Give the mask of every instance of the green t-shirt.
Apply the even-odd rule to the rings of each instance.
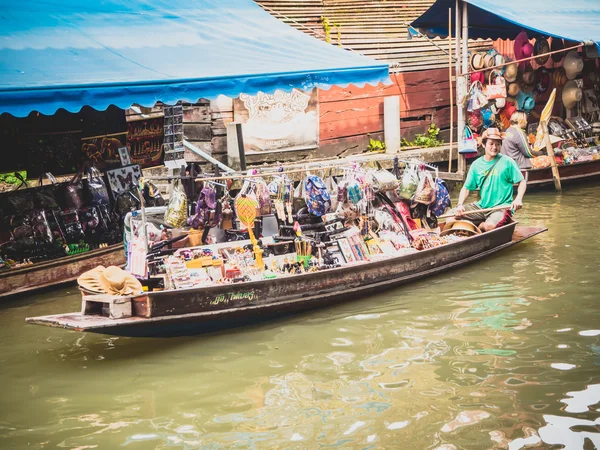
[[[519,168],[513,159],[506,156],[498,155],[495,159],[489,162],[485,160],[483,156],[474,161],[469,170],[464,187],[470,191],[481,189],[480,194],[480,199],[476,204],[483,209],[504,205],[510,205],[513,200],[513,185],[523,180],[523,176]],[[481,185],[486,174],[494,164],[497,158],[500,158],[485,181],[483,189]]]

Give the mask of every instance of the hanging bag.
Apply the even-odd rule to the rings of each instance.
[[[434,181],[430,172],[426,171],[421,171],[419,178],[419,184],[413,199],[414,202],[419,203],[426,205],[433,203],[436,199],[436,185]]]
[[[331,211],[335,211],[337,209],[338,201],[338,185],[333,177],[330,172],[328,177],[324,180],[326,188],[330,196],[331,207]]]
[[[263,216],[270,215],[272,212],[271,199],[268,184],[261,178],[255,178],[255,185],[256,195],[259,205],[260,215]]]
[[[84,185],[85,194],[90,205],[109,204],[109,193],[101,174],[96,167],[92,166],[87,169],[87,176]]]
[[[179,179],[174,182],[174,186],[164,218],[164,222],[168,225],[178,228],[185,226],[187,219],[187,198],[183,188]]]
[[[399,182],[395,175],[387,170],[383,169],[378,170],[371,172],[371,186],[374,192],[385,192],[392,191],[398,188]]]
[[[65,188],[65,201],[67,208],[72,209],[78,209],[82,208],[84,204],[83,197],[83,185],[82,183],[83,171],[78,171],[76,175],[68,182]]]
[[[467,107],[467,110],[470,112],[475,111],[480,109],[488,103],[488,99],[483,92],[483,87],[480,81],[477,80],[472,83],[469,90],[469,95],[470,95]]]
[[[467,125],[463,131],[463,136],[459,142],[459,148],[458,152],[461,154],[477,153],[477,142],[475,138],[474,138],[470,129]]]
[[[400,197],[404,199],[409,200],[414,196],[417,190],[419,182],[418,174],[415,166],[411,164],[405,170],[403,174],[398,192],[397,192]]]
[[[306,178],[304,182],[305,196],[305,200],[308,211],[312,214],[318,217],[325,215],[331,210],[331,202],[330,195],[323,180],[317,176],[311,175]]]
[[[441,216],[451,205],[449,191],[445,182],[442,179],[438,178],[435,180],[436,184],[436,188],[437,192],[436,199],[429,207],[429,210],[437,217]]]
[[[496,70],[492,70],[489,75],[488,84],[485,88],[484,93],[487,99],[490,100],[501,98],[506,98],[507,96],[506,83],[500,72]],[[492,81],[492,75],[495,75],[495,77]]]

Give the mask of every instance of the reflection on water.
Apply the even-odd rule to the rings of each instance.
[[[79,297],[68,289],[13,301],[0,306],[1,365],[0,448],[112,448],[143,449],[166,448],[344,448],[517,449],[559,446],[569,449],[600,448],[600,342],[597,270],[600,262],[600,245],[588,226],[600,220],[596,201],[600,188],[586,187],[566,191],[562,197],[551,193],[531,195],[519,219],[525,223],[548,226],[551,230],[530,242],[478,263],[431,279],[340,306],[226,333],[173,339],[137,339],[87,335],[24,324],[24,317],[79,309]]]

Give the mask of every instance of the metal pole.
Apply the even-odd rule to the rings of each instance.
[[[184,140],[183,143],[185,147],[192,151],[213,164],[217,165],[219,168],[225,172],[233,172],[234,170],[217,160],[207,153],[203,151],[197,147],[186,140]]]
[[[450,103],[450,143],[449,147],[448,168],[448,172],[451,173],[452,171],[452,159],[453,153],[452,149],[453,141],[454,116],[453,105],[453,90],[452,67],[452,46],[451,25],[452,13],[451,8],[449,8],[448,25],[448,50],[449,70],[449,85],[450,93],[449,91]]]
[[[463,0],[458,0],[462,9],[462,20],[461,25],[462,29],[461,44],[461,74],[468,74],[468,5]],[[465,117],[466,115],[465,106],[458,105],[458,132],[462,133],[465,127]],[[460,100],[467,92],[467,81],[466,76],[460,76],[460,89],[457,88],[457,98]],[[466,162],[465,158],[462,154],[458,154],[458,172],[462,172],[464,178],[466,175]]]
[[[246,164],[244,146],[243,136],[242,129],[242,124],[237,122],[235,126],[236,128],[237,141],[240,163],[240,168],[242,171],[246,171]]]

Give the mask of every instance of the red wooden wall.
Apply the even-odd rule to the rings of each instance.
[[[423,133],[432,122],[442,129],[450,128],[450,91],[447,69],[434,69],[425,71],[391,74],[392,85],[387,86],[380,84],[376,86],[365,85],[361,88],[351,85],[345,88],[334,87],[329,90],[320,90],[319,95],[320,121],[320,145],[325,148],[355,142],[359,145],[369,139],[367,135],[379,139],[383,139],[383,110],[384,96],[400,95],[400,117],[402,137],[412,140],[417,133]]]

